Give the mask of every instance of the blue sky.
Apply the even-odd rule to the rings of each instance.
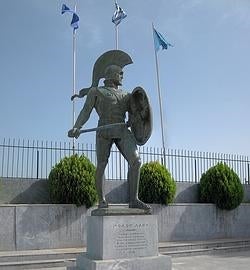
[[[123,88],[130,92],[136,86],[140,85],[147,91],[152,105],[154,117],[154,131],[146,146],[161,147],[161,138],[154,53],[151,25],[153,21],[157,30],[163,34],[174,47],[158,53],[160,70],[160,79],[165,119],[166,144],[168,148],[243,154],[250,155],[250,125],[249,121],[250,111],[250,78],[249,74],[250,66],[250,0],[137,0],[133,1],[119,0],[119,4],[129,15],[119,26],[119,49],[126,51],[132,58],[135,64],[125,67]],[[0,31],[1,35],[0,48],[0,116],[1,130],[0,141],[3,137],[55,141],[68,141],[67,132],[72,127],[72,105],[70,98],[72,91],[72,29],[70,25],[71,16],[67,14],[62,16],[60,12],[63,2],[72,8],[76,1],[80,20],[80,27],[77,32],[77,64],[76,85],[78,90],[91,84],[92,67],[95,61],[102,53],[115,47],[115,39],[114,24],[110,21],[114,10],[114,1],[110,0],[42,0],[1,0]],[[80,136],[80,143],[95,143],[95,133]],[[97,118],[94,112],[86,127],[96,127]],[[84,100],[78,100],[76,106],[77,114],[80,110]]]

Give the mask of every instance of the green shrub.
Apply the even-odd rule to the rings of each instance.
[[[200,201],[207,203],[215,203],[219,208],[224,209],[230,210],[235,208],[240,205],[243,199],[244,193],[242,185],[239,178],[237,174],[225,164],[219,162],[216,166],[212,167],[206,172],[202,176],[200,182]]]
[[[68,204],[76,204],[77,206],[84,205],[88,208],[92,206],[97,200],[97,194],[95,186],[95,181],[94,177],[95,173],[95,166],[84,155],[80,156],[76,155],[71,155],[73,156],[63,158],[60,162],[53,167],[49,175],[49,190],[51,199],[53,203]]]
[[[141,168],[140,175],[139,198],[143,201],[147,203],[153,203],[168,204],[173,202],[175,196],[176,188],[176,184],[174,180],[168,170],[158,162],[151,162],[144,164]]]

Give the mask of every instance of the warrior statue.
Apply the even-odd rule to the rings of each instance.
[[[97,166],[95,178],[99,202],[99,208],[107,208],[108,204],[105,198],[104,187],[104,174],[112,146],[114,143],[128,163],[129,207],[150,210],[149,206],[138,199],[139,177],[141,162],[138,152],[137,145],[144,145],[150,136],[152,129],[152,113],[146,93],[141,87],[136,87],[132,93],[127,93],[118,87],[122,85],[123,73],[122,68],[127,65],[132,63],[132,60],[128,54],[119,50],[113,50],[105,53],[98,58],[94,66],[93,71],[92,83],[91,87],[83,89],[76,95],[71,98],[87,96],[84,106],[79,115],[72,129],[68,132],[68,136],[78,138],[80,134],[89,130],[81,130],[82,126],[87,122],[94,107],[99,117],[98,127],[89,131],[96,130],[96,144]],[[99,80],[104,77],[104,86],[98,87]],[[128,120],[126,123],[126,114],[128,111]]]

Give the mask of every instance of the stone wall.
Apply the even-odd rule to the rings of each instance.
[[[57,205],[53,204],[49,205],[44,204],[42,205],[6,205],[0,205],[0,251],[15,250],[42,249],[76,247],[81,247],[86,245],[86,216],[90,215],[91,210],[84,207],[77,207],[73,205]],[[167,241],[188,240],[203,240],[221,238],[250,238],[250,204],[241,204],[237,209],[230,211],[220,210],[211,204],[197,204],[172,204],[168,206],[152,205],[153,210],[153,214],[157,216],[159,240],[161,242]]]
[[[13,204],[44,204],[51,203],[48,190],[48,183],[46,179],[40,179],[36,180],[32,179],[15,179],[3,178],[0,181],[0,204],[10,203]],[[127,203],[127,181],[111,180],[107,180],[105,183],[105,188],[106,192],[107,200],[112,203],[116,203],[118,201],[122,203]],[[177,190],[175,200],[176,203],[194,203],[199,202],[198,193],[198,184],[185,182],[176,182],[177,186]],[[250,185],[243,185],[245,191],[244,202],[250,202]]]
[[[86,216],[88,212],[84,207],[77,207],[73,205],[53,205],[55,204],[47,205],[45,204],[41,205],[35,204],[37,205],[0,205],[0,250],[22,250],[41,249],[71,247],[82,247],[86,242]]]
[[[37,179],[39,180],[34,179],[18,178],[14,179],[10,178],[2,178],[0,181],[0,204],[36,204],[51,203],[48,190],[48,181],[45,179]]]
[[[174,204],[168,207],[159,205],[154,205],[154,214],[156,214],[158,218],[158,227],[160,241],[174,241],[185,240],[185,241],[218,239],[223,238],[250,238],[250,203],[241,205],[235,209],[230,211],[226,210],[221,210],[212,204],[203,204],[195,203],[193,204]]]

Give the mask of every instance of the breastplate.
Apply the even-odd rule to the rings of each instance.
[[[114,123],[121,122],[125,122],[125,117],[127,109],[127,93],[124,92],[120,90],[117,90],[110,88],[99,87],[99,94],[97,98],[97,103],[96,110],[100,118],[99,123],[99,125]]]

